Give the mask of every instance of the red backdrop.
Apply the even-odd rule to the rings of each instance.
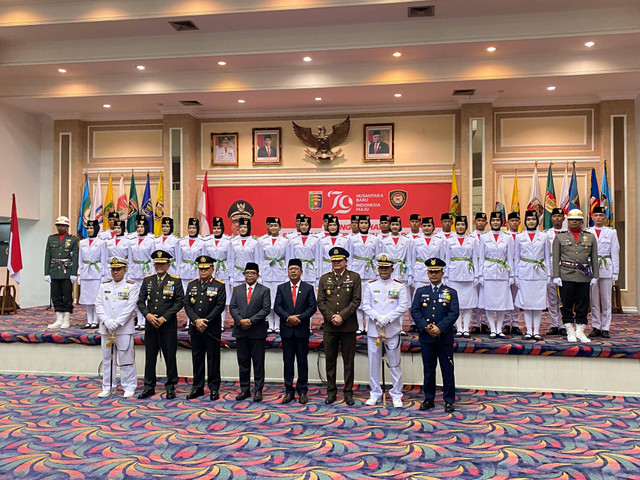
[[[208,187],[209,217],[218,216],[224,217],[229,232],[228,210],[236,200],[245,200],[254,208],[253,225],[253,233],[258,234],[264,230],[264,221],[267,216],[277,216],[281,218],[283,228],[295,228],[295,214],[299,212],[312,217],[312,230],[321,229],[323,213],[333,213],[340,218],[343,231],[348,229],[351,214],[369,214],[375,226],[372,230],[377,230],[377,221],[382,214],[401,216],[403,228],[407,229],[409,214],[414,213],[433,217],[438,226],[441,213],[448,212],[451,183],[406,183],[404,184],[384,184],[284,186],[222,187]],[[396,192],[396,206],[406,194],[406,202],[398,209],[394,208],[390,200],[390,192]],[[310,197],[316,198],[316,202],[313,208],[310,203]]]

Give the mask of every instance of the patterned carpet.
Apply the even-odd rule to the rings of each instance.
[[[519,336],[506,339],[489,339],[487,335],[476,335],[469,339],[458,339],[455,348],[455,352],[462,353],[587,357],[633,358],[640,359],[640,314],[621,314],[613,316],[610,339],[598,338],[590,344],[569,344],[563,336],[546,336],[542,342],[524,341]],[[86,323],[86,314],[82,306],[77,306],[71,317],[71,328],[64,330],[47,330],[46,325],[56,320],[51,310],[40,307],[19,310],[17,315],[0,316],[0,343],[24,342],[29,343],[71,343],[93,345],[100,345],[100,336],[93,330],[83,330],[79,328]],[[323,350],[322,342],[321,317],[317,313],[313,320],[313,334],[310,340],[310,348]],[[403,352],[420,352],[420,347],[416,334],[403,339],[401,348]],[[232,321],[228,314],[226,329],[222,336],[223,343],[234,349],[235,341],[231,334]],[[188,333],[179,331],[179,346],[190,349],[190,341]],[[267,340],[267,348],[280,348],[280,338],[272,333]],[[549,328],[548,314],[544,312],[540,331],[544,334]],[[366,337],[359,337],[357,345],[358,350],[362,353],[366,353]],[[144,341],[144,332],[137,332],[135,340],[136,344],[142,345]],[[182,310],[179,314],[179,325],[186,323],[186,316]],[[405,319],[405,330],[409,329],[408,314]],[[524,331],[524,326],[521,322],[520,328]]]
[[[178,479],[287,479],[291,480],[368,479],[640,479],[640,398],[596,397],[543,393],[525,394],[482,391],[459,391],[455,414],[444,414],[439,397],[434,410],[423,412],[417,410],[421,395],[416,388],[405,391],[406,408],[400,409],[363,406],[368,393],[361,387],[356,390],[356,405],[350,408],[342,402],[325,406],[321,389],[312,386],[309,405],[281,404],[282,385],[267,385],[264,402],[234,401],[239,386],[232,383],[223,383],[221,400],[209,403],[208,397],[192,401],[182,400],[188,389],[181,381],[177,400],[167,401],[162,394],[147,400],[123,399],[121,393],[111,399],[96,398],[100,388],[97,378],[73,377],[0,376],[0,479],[104,479],[172,477]]]

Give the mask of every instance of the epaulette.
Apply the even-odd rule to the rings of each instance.
[[[404,282],[396,279],[393,280],[396,282],[402,284],[404,284]]]
[[[368,283],[372,283],[377,281],[377,279],[372,279],[371,281],[370,279]]]
[[[177,279],[179,279],[179,278],[178,276],[169,274],[169,277]]]
[[[131,280],[126,280],[126,283],[133,284],[137,283]]]
[[[108,280],[101,282],[104,284],[109,283],[113,280]]]
[[[215,280],[223,284],[225,283],[224,280],[216,278]]]
[[[150,274],[152,275],[148,275],[144,278],[148,278],[156,276],[156,274]]]

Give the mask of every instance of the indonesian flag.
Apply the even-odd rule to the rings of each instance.
[[[12,209],[11,218],[10,235],[8,255],[8,270],[11,277],[18,285],[20,282],[20,272],[23,267],[20,243],[18,221],[15,198],[15,194],[12,194]]]
[[[207,173],[206,171],[199,199],[197,209],[198,214],[200,223],[200,234],[205,236],[211,234],[210,229],[208,217],[208,205],[207,192],[208,186],[207,177]]]
[[[128,205],[126,191],[125,192],[124,178],[122,174],[120,179],[119,184],[118,196],[116,204],[116,211],[120,216],[120,220],[125,221],[126,226],[126,221],[128,217]]]

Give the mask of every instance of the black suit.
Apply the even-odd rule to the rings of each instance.
[[[375,148],[376,143],[370,143],[369,148],[369,154],[389,154],[389,146],[386,142],[380,141],[378,144],[377,152]]]
[[[308,388],[308,364],[307,359],[309,347],[310,321],[317,309],[316,299],[314,289],[310,284],[300,281],[297,286],[296,302],[294,307],[291,284],[289,281],[278,285],[274,307],[274,311],[280,319],[280,333],[282,342],[284,369],[284,380],[286,393],[293,394],[294,366],[296,360],[298,365],[298,377],[295,390],[300,394],[307,394]],[[288,316],[298,315],[301,323],[295,326],[287,326]]]
[[[250,389],[251,363],[253,362],[255,391],[262,391],[264,384],[264,369],[267,328],[266,318],[271,309],[270,292],[268,288],[258,283],[254,284],[251,300],[247,306],[247,289],[246,282],[234,287],[229,307],[234,323],[232,335],[236,338],[236,349],[239,368],[239,376],[241,391],[247,393]],[[239,321],[248,317],[251,321],[251,327],[245,330],[240,327]]]
[[[220,364],[220,344],[221,316],[226,307],[226,296],[225,285],[212,277],[208,282],[203,282],[199,279],[190,282],[185,293],[184,302],[185,311],[190,320],[189,333],[191,337],[193,376],[193,391],[203,390],[205,373],[205,354],[207,363],[208,379],[208,386],[211,392],[218,392],[221,383]],[[195,321],[201,318],[207,320],[207,326],[204,332],[199,332],[195,326]]]
[[[148,320],[145,325],[145,358],[144,391],[155,391],[156,379],[156,363],[159,350],[161,350],[166,364],[167,380],[165,384],[166,391],[173,391],[178,381],[178,376],[176,359],[177,343],[177,313],[182,309],[184,295],[181,281],[178,277],[166,274],[161,282],[158,275],[148,276],[143,280],[137,304],[139,310],[145,316],[150,313],[163,318],[167,321],[157,328],[153,327]]]
[[[272,146],[268,148],[265,146],[263,146],[258,149],[257,157],[276,157],[277,155],[276,149]]]

